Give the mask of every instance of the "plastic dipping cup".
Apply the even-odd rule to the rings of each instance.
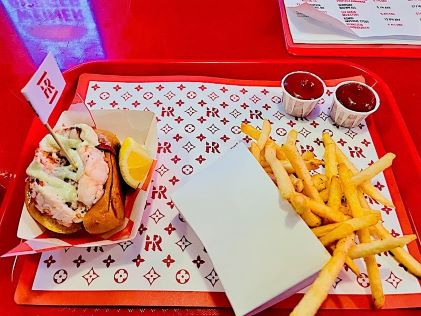
[[[326,87],[322,79],[312,73],[304,71],[297,71],[287,74],[282,80],[281,85],[283,89],[282,97],[282,101],[286,113],[296,117],[305,117],[309,115],[326,92]]]
[[[339,84],[335,87],[334,99],[330,115],[334,122],[339,125],[344,127],[351,128],[360,124],[362,120],[363,120],[378,109],[380,105],[380,100],[378,95],[373,88],[364,83],[353,81],[346,81]]]

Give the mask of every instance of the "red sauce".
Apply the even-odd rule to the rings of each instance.
[[[323,95],[324,91],[323,85],[318,78],[311,74],[298,72],[299,73],[293,73],[287,76],[284,81],[284,87],[287,92],[291,95],[299,99],[306,100],[312,100],[317,99]]]
[[[354,111],[361,112],[368,112],[374,109],[376,105],[376,99],[374,93],[370,89],[363,85],[358,83],[349,83],[341,86],[336,90],[336,97],[340,103],[349,109]]]

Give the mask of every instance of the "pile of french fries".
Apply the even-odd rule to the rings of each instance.
[[[241,131],[253,139],[249,150],[277,185],[281,196],[288,201],[332,255],[331,259],[327,262],[310,288],[290,315],[314,315],[328,295],[329,290],[345,263],[357,276],[361,273],[353,260],[363,258],[369,279],[374,307],[381,308],[384,304],[384,296],[380,274],[375,255],[389,250],[396,260],[415,276],[421,277],[421,264],[401,247],[416,239],[416,235],[408,235],[395,239],[382,224],[380,211],[371,210],[364,196],[367,195],[386,206],[393,207],[393,203],[382,195],[371,183],[371,179],[391,165],[395,155],[390,152],[362,171],[358,170],[327,133],[323,133],[322,137],[325,149],[323,160],[317,159],[312,152],[299,153],[296,147],[298,132],[292,129],[287,135],[286,142],[281,145],[270,139],[271,124],[265,119],[260,130],[248,124],[241,124]],[[324,172],[311,175],[310,170],[315,170],[324,164]],[[358,235],[358,244],[354,237]]]

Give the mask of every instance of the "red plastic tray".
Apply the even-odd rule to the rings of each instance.
[[[288,22],[284,0],[278,0],[283,27],[285,42],[287,51],[292,55],[305,56],[329,56],[364,57],[388,57],[411,58],[421,58],[421,45],[389,44],[316,44],[294,43]]]
[[[210,76],[240,79],[269,80],[280,80],[284,74],[291,71],[301,69],[312,71],[327,79],[331,79],[359,75],[363,75],[369,85],[375,85],[382,101],[382,105],[379,111],[375,113],[372,120],[382,140],[382,144],[385,150],[395,152],[398,156],[393,166],[393,172],[408,215],[412,218],[413,230],[421,226],[421,215],[415,211],[418,206],[418,193],[421,187],[421,162],[392,95],[385,83],[376,75],[354,64],[336,61],[320,61],[309,59],[298,62],[290,61],[273,61],[238,63],[233,62],[225,63],[218,63],[172,62],[168,61],[96,62],[81,65],[65,73],[67,87],[59,104],[51,119],[53,122],[58,116],[59,112],[70,103],[80,74],[85,73],[93,73],[148,76],[157,75],[193,75]],[[2,206],[5,210],[4,215],[0,222],[0,237],[2,241],[0,251],[5,252],[17,243],[16,229],[23,201],[24,177],[24,169],[31,159],[35,144],[46,131],[38,120],[34,120],[30,129],[32,134],[22,146],[22,153],[18,163],[18,174],[16,180],[6,193]],[[13,273],[14,277],[11,281],[11,272],[13,268],[13,258],[0,260],[0,281],[3,286],[3,294],[0,298],[0,309],[14,314],[19,313],[54,314],[58,312],[66,314],[106,314],[109,309],[87,308],[78,308],[19,306],[14,303],[13,297],[17,279],[23,267],[26,268],[25,259],[34,262],[34,258],[20,258]],[[151,313],[188,314],[196,313],[209,315],[218,314],[231,314],[231,310],[223,309],[155,309],[144,310]],[[410,310],[390,311],[381,311],[383,315],[399,314],[414,314]],[[321,314],[335,315],[335,310],[324,310]],[[274,314],[287,314],[289,310],[274,310]],[[120,308],[120,313],[131,313],[132,309]],[[352,311],[340,311],[346,315],[351,315]],[[372,311],[360,310],[361,315]]]

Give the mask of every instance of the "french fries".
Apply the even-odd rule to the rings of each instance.
[[[298,136],[298,132],[297,131],[293,129],[292,131],[291,129],[287,135],[287,138],[286,143],[291,145],[295,146]]]
[[[342,222],[348,219],[349,219],[349,217],[338,211],[334,210],[328,206],[323,203],[318,202],[306,197],[305,196],[306,203],[308,207],[309,208],[317,215],[332,222]]]
[[[373,305],[377,310],[383,307],[385,299],[381,280],[380,273],[377,263],[374,256],[370,255],[371,256],[363,257],[366,265],[367,273],[369,278],[371,293],[373,301]]]
[[[358,266],[355,263],[348,255],[345,260],[345,264],[347,264],[351,271],[358,277],[360,274],[361,273]]]
[[[241,126],[241,131],[256,141],[260,138],[261,132],[256,128],[249,124],[242,123]],[[268,144],[273,143],[275,144],[276,151],[278,152],[278,149],[281,153],[282,151],[281,146],[280,146],[270,139],[268,139],[267,142]]]
[[[281,147],[277,146],[276,147],[276,155],[279,160],[286,160],[285,154],[283,152]]]
[[[275,177],[281,196],[285,199],[289,200],[294,193],[294,188],[286,171],[282,165],[276,157],[276,151],[273,145],[271,144],[266,147],[265,152],[265,157],[271,168]]]
[[[359,185],[365,182],[370,180],[375,176],[387,168],[391,166],[393,161],[396,156],[392,153],[388,153],[385,155],[377,161],[360,172],[354,175],[351,180],[352,181],[354,185]]]
[[[356,189],[350,179],[352,175],[350,170],[348,169],[346,165],[341,163],[338,167],[339,175],[342,185],[343,192],[350,209],[353,217],[359,217],[363,215],[363,211],[361,208]]]
[[[314,233],[316,237],[321,237],[341,225],[341,223],[331,223],[333,224],[329,224],[321,226],[314,228],[311,229],[313,233]]]
[[[263,150],[266,143],[270,136],[271,128],[271,127],[270,123],[266,120],[264,120],[262,130],[259,137],[257,141],[257,145],[260,150]]]
[[[379,269],[374,255],[369,255],[364,258],[370,283],[370,286],[373,300],[373,304],[376,309],[381,308],[384,304],[385,299],[382,286]],[[360,202],[360,206],[363,207],[362,211],[367,214],[373,212],[369,208],[368,204],[364,197],[364,195],[360,189],[358,192],[358,198]],[[360,242],[365,243],[371,241],[370,233],[365,230],[361,232],[360,238]]]
[[[380,219],[376,214],[372,214],[359,217],[353,218],[343,222],[337,227],[328,233],[324,235],[320,238],[321,243],[326,246],[337,240],[341,239],[351,234],[356,231],[375,225]]]
[[[311,210],[308,209],[302,213],[301,216],[302,218],[306,223],[309,227],[317,227],[321,225],[322,223],[322,222],[321,218],[314,214]]]
[[[313,152],[309,151],[305,151],[302,155],[302,157],[303,159],[308,161],[316,159],[315,158],[315,156]]]
[[[326,298],[331,287],[339,273],[346,259],[348,250],[354,243],[354,235],[349,235],[337,243],[338,244],[334,251],[333,255],[320,272],[318,276],[302,299],[294,309],[290,315],[293,316],[308,316],[315,315],[320,306]]]
[[[301,156],[298,153],[295,146],[287,143],[282,147],[284,152],[288,159],[291,163],[298,177],[303,180],[304,188],[304,192],[309,196],[315,200],[321,202],[323,202],[319,194],[317,189],[314,187],[312,179],[310,174],[308,170],[305,165],[305,163]]]
[[[360,275],[360,271],[359,268],[353,260],[348,256],[345,259],[345,263],[352,272],[358,277]],[[333,250],[335,249],[336,245],[332,245],[329,247]]]
[[[289,174],[290,179],[294,187],[296,192],[302,192],[304,188],[303,181],[300,179],[299,179],[292,174]]]
[[[329,207],[336,211],[340,211],[340,209],[342,198],[342,191],[340,182],[339,177],[335,175],[331,177],[330,182],[328,199],[327,204]]]
[[[305,212],[309,210],[309,208],[307,205],[306,198],[304,195],[300,194],[293,194],[295,195],[291,196],[290,202],[293,207],[297,213],[297,214],[301,215]]]
[[[295,211],[303,219],[323,245],[333,253],[332,257],[324,267],[311,287],[290,315],[314,315],[326,297],[330,288],[344,263],[358,276],[360,272],[358,265],[353,261],[363,257],[369,279],[374,308],[381,308],[384,303],[384,297],[380,274],[375,255],[385,251],[391,251],[396,260],[404,265],[414,275],[421,277],[421,264],[401,247],[416,239],[416,235],[408,235],[395,239],[380,223],[381,215],[379,211],[370,209],[364,194],[387,206],[393,207],[393,203],[383,196],[370,182],[373,177],[391,165],[395,155],[391,153],[387,154],[362,171],[358,170],[327,133],[323,133],[322,137],[325,150],[324,161],[317,159],[313,151],[306,151],[300,154],[296,147],[298,133],[294,129],[288,132],[283,145],[279,144],[270,138],[270,123],[264,120],[262,131],[248,124],[241,124],[241,130],[256,141],[251,143],[250,151],[277,185],[281,196],[289,201]],[[324,165],[324,170],[311,175],[310,171],[315,170]],[[355,234],[358,234],[359,244],[354,243]],[[372,241],[372,236],[378,239]]]
[[[290,173],[295,172],[292,166],[289,161],[287,161],[286,157],[282,149],[282,147],[272,140],[268,139],[266,144],[274,144],[276,152],[277,159],[281,161],[285,169]],[[309,171],[310,170],[314,170],[319,168],[319,166],[324,165],[324,161],[314,158],[314,155],[310,152],[305,152],[303,155],[303,159],[305,159],[305,163]],[[260,138],[261,132],[256,128],[248,124],[242,123],[241,126],[241,131],[256,141]]]
[[[334,176],[338,175],[336,152],[335,144],[328,133],[323,133],[322,137],[325,148],[324,158],[325,162],[325,172],[328,179],[329,179]]]
[[[328,202],[329,196],[329,188],[327,188],[319,192],[320,197],[321,197],[324,202]]]
[[[250,151],[255,158],[259,163],[261,163],[260,154],[260,150],[258,146],[255,142],[252,142],[250,147]],[[263,164],[262,166],[264,167]]]
[[[407,252],[401,248],[395,248],[390,250],[396,260],[402,264],[403,266],[407,268],[409,272],[416,276],[420,278],[421,276],[421,263],[419,262],[412,256]],[[384,239],[393,237],[382,224],[378,223],[377,225],[371,228],[371,229],[376,236],[381,239]]]
[[[398,247],[402,247],[416,239],[416,235],[412,234],[413,235],[408,235],[398,238],[387,238],[380,240],[373,241],[368,243],[361,243],[350,248],[348,254],[351,259],[361,258],[391,250]]]
[[[339,207],[339,210],[346,215],[350,215],[350,216],[352,215],[350,210],[349,207],[349,206],[341,204]]]
[[[319,192],[325,190],[327,187],[328,178],[326,175],[320,174],[316,174],[310,177],[312,177],[314,187],[315,187]]]
[[[313,160],[306,160],[304,161],[306,166],[309,171],[311,170],[315,170],[319,168],[319,166],[323,165],[323,163],[321,160],[315,159],[311,159]],[[295,171],[290,162],[284,157],[284,159],[279,161],[281,162],[283,166],[289,174],[295,173]]]
[[[299,214],[309,227],[316,227],[321,225],[322,223],[321,219],[311,211],[307,204],[306,198],[304,195],[300,194],[295,194],[291,196],[290,202],[297,213],[298,214]]]
[[[361,206],[356,187],[351,180],[352,174],[351,170],[347,168],[346,164],[341,163],[338,167],[339,174],[343,187],[344,194],[354,219],[359,219],[363,217],[364,211]],[[372,254],[364,258],[370,283],[373,300],[373,304],[375,308],[381,308],[384,304],[384,297],[380,274],[376,260]],[[368,227],[361,227],[358,232],[359,241],[363,243],[369,243],[371,239]],[[374,224],[376,224],[379,218]]]
[[[386,206],[394,208],[394,207],[393,203],[383,196],[377,188],[372,185],[369,181],[365,181],[367,182],[363,182],[360,186],[363,192],[371,197],[378,202]],[[353,174],[357,174],[358,170],[346,156],[339,148],[336,144],[335,144],[338,163],[342,163],[346,165],[351,171]]]

